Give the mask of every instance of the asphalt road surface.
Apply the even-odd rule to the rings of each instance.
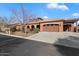
[[[0,56],[79,56],[79,49],[71,48],[63,46],[60,46],[56,45],[58,46],[55,45],[42,42],[31,40],[19,38],[7,36],[5,35],[0,35]]]

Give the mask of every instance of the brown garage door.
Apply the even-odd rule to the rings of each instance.
[[[57,24],[47,24],[43,26],[43,31],[50,32],[59,32],[59,25]]]

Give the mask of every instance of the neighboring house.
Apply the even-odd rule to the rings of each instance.
[[[43,20],[35,21],[30,22],[24,25],[18,25],[17,24],[16,29],[21,29],[23,27],[26,29],[30,29],[39,28],[40,30],[40,32],[62,32],[67,31],[74,32],[74,25],[75,21],[77,25],[77,23],[78,19],[69,19],[65,20],[63,19],[59,19],[57,20],[53,20],[47,21]],[[76,32],[78,32],[78,27],[76,26]]]

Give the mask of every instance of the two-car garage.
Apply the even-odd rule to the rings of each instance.
[[[53,21],[48,21],[40,22],[40,32],[63,32],[63,20],[57,20]]]
[[[43,25],[43,31],[50,32],[59,32],[59,24],[47,24]]]

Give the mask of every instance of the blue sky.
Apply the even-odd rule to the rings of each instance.
[[[51,18],[49,19],[54,18],[79,18],[79,4],[77,3],[26,3],[24,4],[23,4],[29,11],[30,13],[43,18]],[[19,9],[22,4],[21,3],[0,3],[0,16],[5,16],[10,17],[11,13],[10,8],[15,8]]]

